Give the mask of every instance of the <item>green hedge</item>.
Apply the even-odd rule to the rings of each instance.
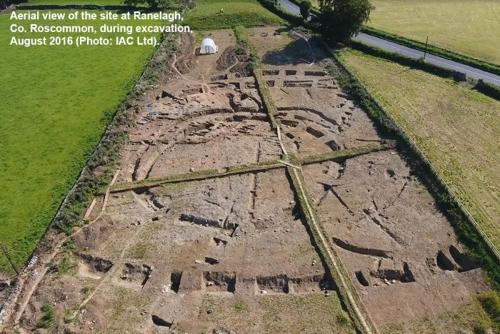
[[[500,100],[500,87],[487,83],[486,83],[481,80],[479,80],[477,84],[473,88],[482,93],[498,100]]]
[[[6,8],[12,4],[17,4],[23,2],[23,0],[0,0],[0,10],[4,9]]]

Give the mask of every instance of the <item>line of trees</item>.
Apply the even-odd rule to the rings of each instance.
[[[154,9],[157,8],[166,6],[170,1],[166,0],[124,0],[124,4],[128,6],[135,7],[141,5],[146,5],[149,7]]]
[[[131,7],[144,6],[148,7],[152,9],[158,9],[171,7],[190,6],[193,1],[191,0],[123,0],[124,4]]]

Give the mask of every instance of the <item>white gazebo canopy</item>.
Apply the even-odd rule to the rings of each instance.
[[[211,54],[216,53],[218,52],[218,48],[213,39],[209,38],[204,38],[202,41],[200,49],[200,54]]]

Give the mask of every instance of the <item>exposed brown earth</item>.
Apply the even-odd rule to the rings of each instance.
[[[62,333],[118,332],[175,333],[352,333],[353,325],[340,303],[335,284],[310,236],[284,165],[271,170],[114,192],[98,200],[87,214],[90,224],[74,237],[74,248],[66,247],[58,253],[32,296],[24,289],[15,303],[8,331],[14,328],[25,333],[35,331],[45,303],[53,306],[55,317],[53,329]],[[396,150],[386,150],[340,161],[330,161],[302,166],[306,186],[331,246],[338,255],[360,299],[378,330],[390,325],[404,326],[409,321],[436,319],[469,304],[475,293],[488,289],[481,270],[465,254],[448,221],[435,207],[434,200]],[[135,122],[129,133],[129,141],[122,152],[116,180],[118,184],[200,171],[282,159],[283,151],[262,104],[254,79],[231,70],[243,60],[233,57],[234,39],[230,31],[214,31],[213,36],[222,53],[216,55],[196,56],[189,38],[183,37],[184,53],[166,64],[174,74],[151,89],[131,111]],[[268,28],[251,29],[249,34],[265,64],[263,73],[278,111],[276,117],[286,152],[300,157],[365,146],[384,141],[366,114],[344,95],[326,69],[329,59],[317,45],[291,39]],[[472,327],[472,319],[466,319],[467,326]]]
[[[448,311],[469,302],[474,293],[487,288],[480,269],[464,254],[454,235],[452,228],[443,216],[436,210],[432,199],[420,183],[411,174],[409,169],[397,154],[385,151],[347,160],[344,165],[331,162],[305,167],[306,181],[313,194],[319,215],[329,236],[337,247],[337,251],[360,291],[362,298],[376,324],[381,325],[407,320],[413,320],[428,317]]]

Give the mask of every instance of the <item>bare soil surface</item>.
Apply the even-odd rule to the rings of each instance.
[[[14,313],[4,330],[26,333],[37,331],[47,304],[55,312],[51,330],[66,333],[350,333],[354,330],[350,319],[341,305],[335,285],[312,241],[284,166],[272,170],[148,187],[113,193],[97,200],[86,215],[91,222],[51,259],[49,266],[34,268],[41,283],[27,282],[12,307]],[[307,187],[326,233],[376,326],[403,325],[408,321],[437,318],[468,304],[475,293],[488,289],[481,270],[465,254],[446,218],[439,213],[432,198],[396,151],[383,151],[341,161],[324,162],[303,167]],[[130,112],[135,123],[129,130],[129,141],[122,152],[116,179],[117,184],[280,159],[283,154],[278,137],[271,127],[253,78],[243,76],[233,68],[246,65],[232,55],[235,41],[231,31],[213,31],[212,35],[222,52],[214,55],[197,56],[191,39],[183,35],[181,42],[183,53],[164,63],[171,75],[160,80]],[[286,150],[301,157],[363,146],[383,140],[369,119],[338,87],[334,79],[325,71],[330,62],[317,44],[294,40],[269,28],[250,29],[249,34],[266,65],[264,74],[279,112],[276,116]],[[48,234],[54,246],[63,238]]]
[[[365,155],[340,162],[327,162],[303,167],[306,185],[315,203],[317,212],[331,242],[353,282],[372,320],[378,328],[397,323],[403,330],[405,323],[425,319],[432,323],[432,319],[470,303],[474,294],[489,289],[482,271],[464,252],[446,218],[436,209],[434,200],[396,151],[385,151]],[[299,155],[356,147],[383,139],[364,112],[355,106],[337,87],[335,81],[324,72],[329,60],[313,41],[308,44],[303,40],[290,40],[288,36],[272,34],[269,29],[255,28],[250,35],[266,66],[265,72],[272,81],[270,90],[279,112],[277,119],[281,124],[287,150]],[[473,319],[469,319],[468,327],[473,327]]]
[[[431,197],[396,153],[385,151],[366,155],[348,160],[342,164],[331,162],[305,167],[306,182],[313,195],[319,215],[325,228],[345,266],[351,275],[371,316],[377,325],[424,318],[452,310],[469,302],[474,293],[487,289],[481,270],[465,255],[445,217],[438,212]]]
[[[256,89],[254,77],[239,77],[234,73],[216,71],[218,61],[220,54],[197,56],[197,66],[188,73],[182,75],[176,80],[171,80],[156,90],[157,94],[138,116],[135,128],[130,132],[130,141],[125,150],[119,181],[134,181],[150,178],[156,178],[203,169],[217,168],[264,161],[278,158],[281,152],[278,142],[271,129]],[[234,38],[229,31],[212,32],[212,37],[218,41],[220,50],[234,47]]]

